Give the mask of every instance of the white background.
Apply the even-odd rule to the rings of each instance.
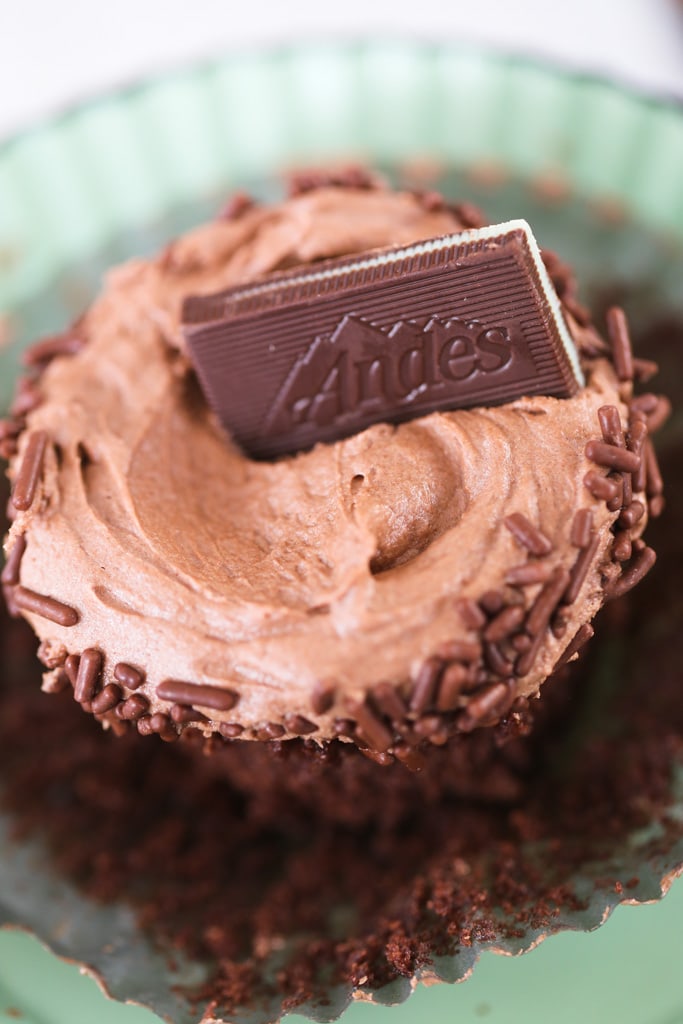
[[[683,96],[683,3],[676,0],[454,0],[280,0],[95,0],[0,0],[0,138],[35,120],[93,94],[206,55],[295,40],[371,36],[467,40],[527,54],[537,54],[571,66],[607,73],[651,91]]]

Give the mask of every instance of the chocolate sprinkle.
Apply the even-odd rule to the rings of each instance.
[[[633,482],[635,478],[640,472],[640,468],[636,474],[622,473],[621,477],[622,491],[622,506],[628,506],[633,499]],[[640,467],[643,467],[644,460],[640,457]]]
[[[478,229],[484,226],[486,222],[484,215],[480,208],[473,203],[465,201],[449,205],[453,213],[460,221],[465,228]]]
[[[481,656],[481,647],[480,642],[455,640],[453,641],[447,641],[439,646],[437,653],[440,657],[446,660],[455,660],[467,662],[476,662]]]
[[[22,586],[17,586],[14,590],[14,600],[17,606],[24,611],[38,615],[63,627],[72,627],[78,624],[80,617],[78,612],[70,606],[51,597],[37,593]]]
[[[369,760],[380,766],[385,767],[392,764],[394,760],[393,755],[388,752],[382,752],[366,747],[359,746],[358,748],[360,753]]]
[[[505,598],[501,591],[493,589],[485,592],[481,597],[479,601],[480,608],[488,615],[495,615],[502,610],[505,605]]]
[[[552,572],[552,567],[549,563],[537,562],[528,562],[521,565],[513,567],[506,573],[505,579],[508,584],[521,587],[545,582],[550,576]]]
[[[116,711],[117,717],[125,721],[136,721],[148,713],[149,707],[149,702],[146,697],[140,694],[134,694],[117,706]]]
[[[275,722],[267,722],[259,726],[255,731],[256,738],[262,742],[272,741],[280,738],[285,734],[285,730],[283,726]]]
[[[174,704],[170,710],[170,717],[173,722],[180,725],[192,723],[210,721],[206,717],[191,706],[179,704]]]
[[[599,533],[595,533],[586,547],[581,549],[570,571],[568,583],[564,592],[563,603],[570,605],[575,602],[581,590],[599,547],[600,539]]]
[[[633,357],[628,324],[624,311],[619,307],[611,307],[606,314],[607,333],[612,347],[613,360],[618,379],[623,382],[632,381],[634,373]]]
[[[381,719],[372,709],[366,701],[347,700],[347,706],[349,711],[355,718],[363,738],[375,752],[384,753],[391,747],[393,740],[393,735]]]
[[[523,605],[510,605],[497,614],[486,627],[483,633],[484,639],[490,642],[498,643],[504,640],[512,633],[517,630],[523,621],[526,613]]]
[[[405,744],[396,744],[392,749],[393,756],[412,772],[420,772],[424,770],[426,766],[426,758],[421,752]]]
[[[649,500],[649,513],[652,518],[658,518],[662,513],[665,506],[665,501],[662,495],[656,495]]]
[[[658,461],[654,446],[649,438],[644,445],[644,461],[646,465],[646,492],[649,497],[660,496],[663,491],[663,481],[659,467]]]
[[[157,712],[149,718],[149,728],[151,732],[159,735],[162,740],[166,742],[173,742],[178,738],[178,734],[171,722],[169,716],[163,713]]]
[[[476,601],[470,598],[459,598],[456,602],[456,607],[465,626],[469,629],[478,631],[486,625],[487,619],[485,614],[479,606]]]
[[[631,558],[632,552],[632,539],[627,531],[622,531],[617,534],[612,547],[612,559],[619,562],[626,562]]]
[[[27,542],[25,534],[20,534],[14,538],[14,543],[5,563],[0,576],[0,581],[7,586],[13,586],[19,583],[21,562],[26,549]]]
[[[634,378],[641,383],[646,383],[659,372],[659,367],[656,362],[648,359],[634,357],[632,361],[633,365]]]
[[[10,411],[11,415],[20,419],[25,417],[42,403],[43,396],[34,381],[27,378],[20,378],[17,384],[17,391],[13,400],[10,406]]]
[[[570,662],[573,657],[577,654],[594,635],[594,629],[592,625],[588,623],[584,623],[579,629],[562,654],[556,663],[554,671],[557,671]]]
[[[77,680],[78,672],[80,661],[80,655],[71,654],[66,657],[64,664],[64,669],[73,689],[75,688]]]
[[[648,438],[648,428],[645,421],[638,418],[633,418],[628,437],[628,447],[640,457],[640,464],[638,470],[630,476],[624,476],[625,491],[624,496],[624,505],[629,504],[634,490],[639,493],[645,490],[647,477],[647,463],[645,455],[645,448]]]
[[[136,690],[145,682],[145,673],[138,669],[126,663],[118,663],[114,669],[114,676],[116,680],[128,689],[132,690]]]
[[[598,417],[605,443],[619,447],[625,447],[625,439],[620,417],[617,407],[613,405],[607,405],[601,407],[598,411]]]
[[[301,736],[310,734],[317,731],[317,725],[299,714],[289,714],[284,717],[284,721],[287,731],[294,735]]]
[[[651,547],[643,546],[635,555],[620,578],[613,584],[609,592],[610,599],[623,596],[643,579],[654,565],[656,560],[656,553]]]
[[[590,460],[603,467],[631,473],[638,470],[641,458],[634,453],[616,446],[597,441],[589,441],[585,447],[585,454]]]
[[[288,180],[288,197],[293,198],[316,189],[334,187],[368,190],[377,187],[377,180],[373,174],[361,166],[354,165],[336,170],[328,170],[324,169],[297,171],[290,174]]]
[[[554,570],[548,582],[544,585],[537,597],[527,617],[525,628],[530,635],[535,636],[546,628],[555,609],[570,583],[570,574],[566,569],[559,567]],[[585,557],[583,551],[579,557]]]
[[[76,354],[85,346],[83,335],[72,329],[61,334],[49,336],[27,348],[22,355],[22,362],[25,366],[34,367],[49,363],[55,358],[61,356],[72,356]]]
[[[220,734],[227,739],[234,739],[240,736],[244,732],[244,728],[241,724],[234,723],[220,723],[219,728]]]
[[[646,422],[638,418],[634,418],[630,426],[628,437],[628,445],[629,450],[640,456],[649,431]]]
[[[645,508],[644,504],[636,499],[631,502],[622,512],[617,522],[619,527],[623,529],[632,529],[642,518],[645,513]]]
[[[154,732],[152,725],[152,716],[145,714],[136,721],[138,734],[144,737],[151,736]]]
[[[94,714],[99,715],[105,714],[110,711],[120,703],[123,696],[121,688],[115,684],[108,684],[92,700],[92,709]]]
[[[576,512],[573,520],[571,529],[570,540],[572,545],[579,548],[586,548],[590,542],[593,530],[593,514],[591,509],[581,509]]]
[[[239,695],[232,690],[204,684],[196,684],[180,680],[168,679],[157,686],[156,694],[161,699],[171,702],[189,705],[197,705],[219,711],[229,711],[238,703]]]
[[[219,214],[218,219],[225,221],[233,221],[238,219],[245,213],[255,206],[255,201],[247,192],[235,192],[230,198]]]
[[[93,647],[82,652],[80,659],[76,682],[74,688],[74,698],[79,704],[93,699],[101,675],[103,659],[101,652]]]
[[[517,541],[533,555],[539,557],[547,555],[552,551],[552,542],[521,513],[512,513],[504,518],[503,522],[506,527],[513,535]]]
[[[506,681],[492,684],[486,687],[469,701],[460,724],[461,730],[467,732],[489,720],[497,720],[507,709],[514,699],[515,685],[513,681]]]
[[[669,399],[664,396],[658,396],[657,404],[652,413],[648,415],[647,422],[648,428],[651,433],[657,432],[670,417],[672,409]]]
[[[409,706],[411,711],[420,714],[433,705],[438,681],[443,668],[443,661],[435,656],[426,660],[421,667],[415,680],[413,689],[410,699]]]
[[[15,440],[22,433],[23,427],[22,422],[13,418],[2,418],[0,421],[0,441],[4,441],[8,439]]]
[[[16,509],[20,511],[27,511],[33,503],[41,476],[47,440],[47,433],[41,430],[31,434],[27,443],[16,478],[12,495],[12,501]]]
[[[562,299],[562,304],[566,311],[580,326],[585,327],[589,326],[591,322],[591,314],[587,307],[582,304],[571,294],[565,294]]]
[[[351,719],[341,718],[336,718],[333,723],[333,729],[336,736],[351,738],[355,737],[356,729],[356,722]]]
[[[619,494],[619,487],[615,481],[594,471],[589,471],[584,477],[583,481],[586,488],[596,499],[606,501],[614,500]]]
[[[622,474],[612,478],[616,491],[615,496],[607,501],[607,509],[612,512],[620,510],[624,506],[625,484],[626,474]]]
[[[315,714],[323,715],[333,707],[335,696],[335,688],[333,684],[325,682],[317,682],[314,687],[311,697],[311,707]]]
[[[483,651],[484,661],[493,674],[500,676],[506,676],[512,673],[513,669],[513,665],[504,654],[498,644],[493,642],[488,642],[483,645]]]
[[[371,696],[372,702],[382,714],[386,715],[392,721],[400,721],[405,717],[407,710],[406,705],[396,686],[390,683],[384,682],[376,685],[372,690]]]
[[[462,694],[470,686],[470,673],[464,665],[454,662],[445,669],[440,682],[436,704],[438,710],[444,712],[453,711],[459,706]]]
[[[662,397],[650,392],[647,392],[643,394],[635,396],[631,401],[631,410],[637,412],[643,412],[647,418],[655,412],[659,405],[661,398]]]
[[[18,446],[17,441],[13,438],[8,437],[0,439],[0,458],[9,461],[18,453]],[[11,520],[14,517],[10,517]]]

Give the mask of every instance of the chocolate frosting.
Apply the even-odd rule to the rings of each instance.
[[[114,271],[82,324],[88,342],[76,356],[54,359],[40,381],[44,402],[29,416],[29,429],[46,431],[49,441],[35,501],[13,525],[7,550],[25,533],[28,544],[21,563],[21,585],[78,609],[79,622],[67,628],[27,611],[52,665],[49,686],[65,655],[95,648],[104,654],[102,686],[113,682],[117,663],[135,666],[147,675],[137,693],[149,700],[149,713],[170,711],[155,691],[166,678],[231,690],[237,703],[227,711],[201,705],[207,733],[224,723],[239,723],[244,739],[289,732],[287,716],[304,716],[318,742],[338,733],[338,720],[379,683],[389,682],[407,696],[426,660],[449,641],[473,641],[473,632],[458,611],[458,601],[506,589],[505,574],[531,557],[502,520],[520,512],[548,538],[553,549],[544,561],[569,569],[578,556],[569,534],[575,511],[590,507],[597,539],[578,599],[565,608],[562,637],[547,628],[530,670],[513,684],[516,695],[534,695],[580,627],[591,620],[603,601],[605,585],[618,571],[611,559],[615,513],[586,490],[584,476],[596,467],[585,456],[586,441],[600,436],[598,409],[608,403],[627,416],[612,365],[602,358],[585,363],[588,384],[574,399],[523,398],[500,407],[437,413],[397,426],[375,425],[353,437],[272,463],[251,462],[224,434],[200,393],[183,346],[178,317],[186,295],[209,293],[278,269],[332,256],[431,237],[462,227],[449,209],[429,210],[412,194],[324,187],[274,206],[249,208],[236,220],[214,222],[175,241],[157,260],[132,262]],[[324,685],[332,689],[333,705],[325,711],[313,696]],[[517,592],[529,609],[541,584]],[[569,320],[579,342],[582,330]]]

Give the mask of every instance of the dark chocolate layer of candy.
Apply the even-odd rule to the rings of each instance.
[[[210,296],[189,297],[183,307],[183,331],[206,398],[234,439],[253,457],[270,458],[308,448],[320,441],[334,441],[378,422],[399,422],[431,412],[478,405],[495,405],[535,393],[569,398],[583,384],[573,343],[531,232],[522,220],[396,248],[376,251],[284,272]]]

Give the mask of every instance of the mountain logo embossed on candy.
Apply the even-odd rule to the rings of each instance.
[[[431,412],[505,403],[528,394],[571,397],[584,383],[575,348],[532,232],[524,220],[502,224],[288,270],[213,295],[188,297],[183,306],[183,334],[206,398],[233,439],[253,458],[273,458],[339,439],[380,421],[396,423]]]
[[[376,326],[355,314],[346,314],[331,335],[318,336],[296,361],[277,396],[271,412],[264,423],[267,436],[287,433],[308,422],[323,427],[387,408],[407,409],[419,400],[458,405],[469,387],[477,384],[478,378],[505,371],[509,382],[511,369],[521,380],[534,374],[534,366],[518,322],[494,326],[432,316],[425,321],[399,320],[387,330]]]

